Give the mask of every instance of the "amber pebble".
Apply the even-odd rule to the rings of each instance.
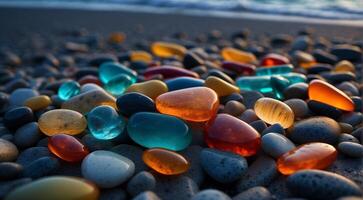
[[[95,107],[99,106],[100,105],[108,105],[116,109],[117,109],[116,103],[116,99],[112,96],[107,93],[104,90],[98,89],[94,90],[91,90],[81,94],[77,95],[66,101],[62,104],[62,108],[64,109],[68,109],[72,110],[85,114],[89,112]]]
[[[324,169],[331,165],[336,159],[337,153],[336,149],[332,146],[326,143],[314,142],[315,143],[310,143],[302,145],[284,154],[278,159],[277,163],[277,167],[280,172],[285,175],[289,175],[294,173],[300,170],[309,169]]]
[[[237,118],[227,114],[218,114],[214,119],[210,121],[206,124],[205,133],[205,141],[209,147],[218,149],[224,151],[229,151],[244,156],[250,156],[256,154],[260,147],[261,141],[259,133],[252,127],[248,124],[241,120]]]
[[[132,92],[136,92],[141,93],[149,97],[154,100],[155,100],[155,98],[164,93],[168,92],[168,90],[167,85],[163,82],[159,80],[149,80],[151,81],[147,81],[139,83],[132,84],[126,91],[126,93]]]
[[[167,58],[175,56],[181,59],[183,58],[187,50],[185,47],[174,43],[162,42],[154,42],[151,46],[152,53],[159,57],[163,58]]]
[[[156,100],[156,105],[157,109],[160,113],[165,114],[172,115],[181,118],[185,120],[199,122],[207,121],[213,117],[216,113],[218,109],[219,103],[218,96],[213,90],[206,87],[194,87],[190,88],[184,89],[168,92],[159,96]]]
[[[240,89],[236,86],[229,83],[225,81],[224,80],[214,76],[209,76],[205,81],[205,86],[210,88],[214,90],[218,95],[220,97],[229,95],[233,93],[239,93],[240,91]]]
[[[308,91],[309,99],[324,103],[342,110],[347,111],[354,111],[355,106],[353,101],[343,92],[332,85],[326,82],[319,80],[314,80],[309,83]]]
[[[284,128],[289,128],[294,122],[294,114],[291,108],[286,104],[280,101],[270,98],[264,97],[256,101],[254,108],[256,115],[262,120],[269,124],[279,124]]]
[[[146,165],[158,172],[165,175],[175,175],[183,173],[188,170],[189,166],[189,162],[181,155],[175,152],[169,150],[157,148],[153,148],[155,149],[150,149],[145,151],[143,154],[142,158]]]
[[[226,47],[222,49],[221,54],[225,61],[232,61],[242,63],[255,63],[257,60],[254,54],[240,50],[230,47]]]
[[[288,58],[278,54],[273,53],[269,53],[271,54],[268,54],[262,58],[260,65],[263,66],[270,67],[268,66],[285,65],[290,63],[290,62]]]
[[[40,116],[38,123],[39,125],[39,129],[45,134],[49,136],[51,136],[57,134],[62,133],[70,135],[76,135],[82,132],[86,129],[87,125],[87,122],[84,116],[78,112],[72,110],[64,109],[57,109],[46,112]]]
[[[97,187],[90,182],[84,179],[72,177],[62,176],[50,176],[52,177],[43,178],[39,179],[27,184],[19,186],[12,190],[5,198],[5,200],[97,200],[99,196],[99,191]]]
[[[126,40],[126,35],[124,33],[120,32],[113,32],[115,33],[111,33],[109,36],[108,42],[118,44],[124,42],[125,38]]]
[[[132,51],[130,54],[130,60],[134,62],[139,61],[143,62],[148,63],[152,62],[153,58],[151,54],[145,51]]]
[[[346,60],[343,60],[339,62],[335,65],[334,70],[334,71],[339,72],[350,72],[355,73],[355,67],[350,61]]]
[[[69,135],[63,134],[58,134],[52,136],[48,138],[48,147],[51,152],[60,158],[66,161],[73,162],[81,161],[89,152],[87,148],[79,141],[74,137]]]
[[[41,96],[37,96],[27,99],[24,103],[24,105],[30,108],[34,111],[36,111],[47,108],[52,102],[50,98],[48,96],[44,95],[39,95]]]

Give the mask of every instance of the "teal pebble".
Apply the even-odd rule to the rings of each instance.
[[[113,79],[119,75],[122,74],[129,76],[132,81],[132,83],[135,83],[137,79],[137,73],[134,71],[119,63],[113,62],[108,62],[101,64],[101,66],[99,68],[99,77],[102,83],[106,84]]]
[[[157,147],[177,151],[181,150],[187,147],[191,142],[192,136],[187,125],[181,120],[175,117],[156,113],[144,112],[140,112],[135,114],[130,118],[128,122],[127,129],[129,135],[131,139],[140,145],[149,148],[153,148]]]
[[[120,116],[118,114],[115,109],[109,106],[102,105],[104,106],[99,106],[91,110],[92,111],[87,114],[87,117],[88,127],[91,133],[95,138],[103,140],[109,140],[114,138],[120,135],[123,131],[126,125],[126,123],[124,119]]]
[[[109,80],[109,82],[104,85],[105,90],[107,91],[113,95],[117,96],[123,94],[127,88],[133,84],[134,82],[131,78],[131,77],[125,74],[120,74]]]
[[[189,77],[177,77],[179,78],[175,78],[167,80],[165,82],[168,87],[168,90],[171,91],[177,90],[194,87],[200,87],[204,86],[204,80],[200,79],[193,78]]]
[[[65,100],[67,100],[74,96],[78,95],[80,92],[80,86],[78,82],[74,81],[70,81],[63,83],[60,87],[58,91],[58,95],[60,99]]]
[[[293,66],[290,64],[286,65],[282,65],[270,67],[261,67],[256,69],[256,76],[273,75],[277,75],[289,73],[293,70]]]
[[[288,87],[290,85],[290,81],[285,78],[281,76],[272,76],[270,80],[271,85],[276,98],[281,99],[283,99],[283,93],[284,89]]]

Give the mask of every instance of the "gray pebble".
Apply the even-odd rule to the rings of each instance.
[[[232,101],[228,101],[225,106],[223,110],[223,112],[231,115],[236,117],[241,115],[246,109],[246,107],[241,103],[237,101],[233,100]]]
[[[264,121],[260,120],[257,120],[252,122],[248,125],[250,125],[261,134],[267,127],[266,123]]]
[[[360,124],[361,122],[362,124],[363,118],[363,114],[358,112],[347,112],[349,113],[345,113],[340,117],[339,122],[347,123],[353,126],[354,127]]]
[[[249,189],[239,194],[232,198],[232,200],[272,200],[273,198],[270,192],[264,187],[258,186]]]
[[[360,127],[358,128],[351,133],[353,136],[359,140],[362,145],[363,143],[363,127]]]
[[[212,189],[208,189],[201,191],[195,195],[192,199],[193,200],[231,200],[231,198],[224,193],[218,190]]]
[[[140,194],[133,198],[133,200],[161,200],[155,193],[150,191],[145,191],[147,192],[144,192]]]
[[[247,170],[248,166],[246,159],[239,155],[233,153],[222,151],[215,149],[205,148],[201,153],[200,157],[202,166],[206,173],[210,176],[215,180],[222,183],[229,183],[237,180],[241,178]]]
[[[262,94],[256,91],[244,91],[240,93],[243,97],[244,101],[244,105],[249,109],[254,108],[254,106],[257,100],[265,96],[262,95]]]
[[[308,106],[306,102],[300,99],[293,98],[285,101],[283,102],[285,103],[291,108],[293,112],[295,117],[298,118],[303,118],[307,116],[309,112],[309,110]]]
[[[337,88],[343,91],[348,91],[351,95],[356,96],[360,95],[359,94],[359,91],[357,87],[356,87],[350,82],[344,82],[340,83],[338,86],[337,84]]]
[[[351,133],[354,129],[352,125],[345,123],[339,123],[339,124],[341,128],[341,132],[344,133]]]
[[[23,148],[28,148],[34,146],[35,146],[42,136],[42,135],[39,129],[38,124],[37,122],[32,122],[27,124],[26,124],[21,127],[18,129],[16,131],[14,135],[14,142],[18,147]]]
[[[268,133],[277,133],[283,135],[285,135],[285,131],[283,127],[280,124],[276,123],[278,124],[274,124],[266,128],[261,134],[262,136]]]
[[[48,149],[47,147],[33,147],[25,150],[19,155],[17,160],[16,162],[24,166],[24,167],[28,165],[34,161],[42,157],[50,156],[52,155]]]
[[[40,94],[35,90],[27,88],[20,88],[15,90],[14,90],[11,94],[9,98],[9,102],[11,106],[23,106],[25,101],[30,98],[33,97],[37,96]]]
[[[5,196],[12,190],[22,185],[30,183],[33,180],[30,178],[20,178],[22,179],[17,179],[9,181],[4,181],[0,182],[0,199],[4,199]]]
[[[19,164],[12,162],[4,162],[0,163],[0,180],[9,180],[17,178],[22,174],[23,170],[23,166]]]
[[[338,146],[338,150],[346,155],[351,157],[358,158],[363,157],[363,145],[359,144],[360,143],[346,142],[340,142]]]
[[[188,200],[192,198],[198,191],[199,189],[196,183],[190,178],[186,176],[166,176],[158,175],[160,176],[155,176],[156,180],[156,186],[154,191],[161,199],[182,200]]]
[[[151,173],[144,171],[142,171],[134,176],[128,183],[127,186],[127,190],[130,195],[135,196],[142,192],[150,190],[151,192],[155,187],[156,181],[154,177]]]
[[[275,158],[277,158],[284,154],[285,153],[295,148],[295,145],[289,139],[284,136],[280,134],[274,133],[268,133],[261,138],[262,144],[261,146],[265,153]]]
[[[239,118],[243,121],[247,123],[250,123],[254,121],[258,120],[258,118],[253,109],[247,109],[246,111],[242,113],[242,114]]]
[[[304,83],[296,83],[287,87],[283,92],[285,99],[291,99],[295,98],[304,100],[308,98],[308,84]]]
[[[350,180],[340,175],[333,173],[321,170],[303,170],[295,173],[288,177],[287,182],[287,187],[291,192],[299,197],[319,199],[334,199],[345,196],[357,196],[362,195],[362,192],[357,184]]]
[[[140,147],[135,146],[126,144],[119,144],[121,145],[114,146],[111,150],[111,151],[121,155],[128,158],[128,159],[132,160],[135,165],[135,173],[141,172],[142,171],[146,171],[148,168],[145,164],[142,159],[143,151]]]
[[[59,167],[60,165],[59,160],[53,157],[43,157],[36,160],[35,160],[24,168],[24,175],[25,177],[29,177],[34,179],[42,177],[49,175],[54,174]]]
[[[187,172],[182,175],[184,175],[189,177],[199,186],[203,182],[205,178],[205,174],[201,165],[200,154],[203,148],[197,145],[194,145],[190,146],[181,152],[182,155],[189,161],[190,165],[190,166]]]
[[[331,144],[335,144],[337,142],[339,135],[341,131],[339,124],[334,120],[330,118],[326,117],[313,117],[298,122],[294,125],[290,131],[289,137],[294,143],[301,144],[312,142],[323,142]]]
[[[352,135],[344,133],[345,134],[342,134],[339,136],[338,143],[345,142],[350,142],[359,143],[358,139],[356,138]]]
[[[0,162],[5,162],[14,161],[17,157],[19,153],[17,147],[12,143],[6,140],[2,139],[0,139]]]
[[[100,140],[94,137],[90,134],[87,134],[83,136],[82,139],[83,144],[91,151],[104,150],[108,150],[112,148],[113,147],[113,143],[109,140]]]

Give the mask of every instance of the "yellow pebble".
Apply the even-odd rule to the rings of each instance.
[[[346,60],[343,60],[339,62],[335,65],[334,71],[337,72],[350,72],[354,73],[355,71],[355,67],[350,61]]]
[[[210,88],[214,90],[218,95],[220,97],[229,95],[233,93],[239,93],[240,91],[240,89],[234,85],[231,84],[225,81],[224,80],[214,76],[209,76],[205,81],[205,86]]]
[[[152,53],[159,57],[163,58],[167,58],[171,57],[176,56],[180,59],[182,59],[184,56],[187,50],[185,47],[174,43],[162,42],[155,42],[151,45],[151,49]]]
[[[48,96],[44,95],[39,95],[41,96],[36,96],[28,99],[28,100],[25,101],[24,105],[30,108],[34,111],[36,111],[47,108],[52,102],[50,98]]]
[[[149,80],[151,81],[147,81],[140,83],[136,83],[130,86],[126,91],[127,92],[138,92],[143,94],[149,97],[154,100],[160,95],[164,93],[168,92],[168,88],[166,84],[163,82],[159,80]]]
[[[225,61],[231,61],[243,63],[255,63],[257,60],[254,54],[240,50],[230,47],[226,47],[222,49],[221,54]]]
[[[145,51],[132,51],[130,56],[130,60],[134,62],[136,61],[140,61],[143,62],[148,63],[152,62],[153,58],[151,54]]]

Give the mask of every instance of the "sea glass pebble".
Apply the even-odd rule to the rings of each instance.
[[[269,124],[274,124],[279,123],[282,127],[287,128],[288,128],[293,125],[294,121],[294,114],[292,110],[289,106],[282,102],[271,98],[264,97],[257,100],[254,107],[255,112],[258,117],[262,120]]]
[[[46,199],[59,200],[63,200],[67,199],[72,200],[97,200],[99,196],[99,190],[90,182],[83,179],[71,177],[63,176],[53,176],[39,179],[27,184],[20,186],[13,190],[6,196],[5,200],[41,200]]]
[[[133,81],[130,76],[129,76],[125,74],[119,74],[107,82],[104,86],[105,90],[113,95],[117,96],[123,94],[127,88],[131,86],[133,83]]]
[[[269,66],[282,65],[289,64],[290,62],[288,58],[284,56],[278,54],[272,53],[270,53],[263,57],[260,64],[262,66]]]
[[[24,102],[24,105],[30,108],[34,111],[36,111],[47,108],[52,102],[50,98],[46,95],[39,95],[41,96],[37,96],[30,98]]]
[[[257,60],[254,54],[244,51],[240,50],[230,47],[226,47],[222,49],[221,54],[225,61],[230,61],[242,63],[253,63],[257,61]]]
[[[185,120],[199,122],[207,121],[213,117],[216,113],[218,109],[219,103],[218,96],[213,90],[206,87],[194,87],[185,89],[168,92],[159,96],[156,100],[156,104],[157,110],[161,113],[174,116],[179,117]]]
[[[272,75],[277,75],[284,74],[292,72],[293,68],[294,67],[290,64],[286,64],[288,65],[282,65],[274,66],[266,68],[267,67],[261,67],[256,69],[256,74],[257,76]]]
[[[88,127],[91,133],[95,138],[103,140],[107,140],[112,139],[120,135],[123,131],[125,127],[126,123],[124,119],[120,116],[119,115],[114,108],[106,105],[102,105],[94,108],[87,114],[87,117]]]
[[[173,91],[176,90],[189,88],[194,87],[199,87],[204,86],[204,80],[190,77],[179,77],[177,78],[169,79],[165,81],[169,91]]]
[[[325,143],[315,142],[313,143],[304,144],[284,154],[278,159],[277,163],[277,167],[280,172],[285,175],[289,175],[294,173],[300,170],[309,169],[324,169],[331,165],[336,159],[337,153],[336,149],[332,146]]]
[[[140,145],[148,148],[152,148],[156,147],[168,149],[172,150],[177,151],[181,150],[185,148],[190,144],[192,136],[187,125],[181,120],[175,117],[156,113],[144,112],[140,112],[133,115],[129,120],[127,126],[127,130],[129,135],[131,139]]]
[[[151,54],[145,51],[132,51],[130,54],[130,60],[133,62],[143,62],[148,63],[152,62],[153,58]]]
[[[146,165],[153,169],[161,174],[168,175],[177,175],[183,173],[187,171],[189,167],[189,162],[181,155],[175,152],[164,149],[156,148],[152,149],[150,149],[145,151],[143,154],[142,158]]]
[[[81,161],[89,152],[87,148],[79,141],[74,137],[69,135],[63,134],[57,134],[48,138],[48,149],[54,154],[60,158],[66,161],[70,162],[74,162]]]
[[[145,70],[143,75],[147,78],[157,75],[162,75],[163,78],[166,79],[174,78],[179,77],[186,77],[199,78],[199,76],[198,74],[194,72],[183,68],[171,66],[163,66],[159,67],[155,67],[149,68],[146,70]]]
[[[162,94],[167,92],[168,90],[167,85],[163,82],[159,80],[149,80],[151,81],[147,81],[139,83],[132,84],[127,90],[126,92],[128,93],[131,92],[137,92],[145,95],[149,97],[154,100],[157,97]]]
[[[187,51],[186,48],[180,45],[174,43],[162,42],[155,42],[151,45],[151,49],[152,53],[159,57],[163,58],[167,58],[175,56],[180,59],[182,59]]]
[[[108,62],[101,64],[101,66],[99,68],[99,77],[102,83],[106,84],[111,80],[117,76],[121,74],[123,74],[129,76],[133,83],[135,83],[137,79],[137,73],[131,69],[130,69],[123,65],[119,63],[113,62]]]
[[[314,80],[310,82],[308,89],[308,93],[310,100],[313,100],[321,102],[332,106],[345,111],[354,111],[355,106],[353,101],[344,93],[343,92],[332,85],[326,82],[319,80]]]
[[[205,81],[205,86],[208,87],[212,89],[216,92],[219,97],[229,95],[233,93],[239,93],[240,91],[240,89],[236,86],[229,83],[225,81],[224,80],[214,76],[209,76]]]
[[[54,110],[48,111],[41,115],[38,122],[40,130],[45,134],[49,136],[51,136],[57,134],[62,133],[70,135],[76,135],[82,132],[86,129],[87,125],[87,121],[83,115],[75,111],[66,109],[56,109]]]
[[[248,124],[241,120],[237,118],[227,114],[218,114],[215,118],[207,123],[205,130],[205,141],[209,147],[218,149],[224,151],[228,151],[244,156],[250,156],[256,154],[260,147],[261,141],[259,133],[252,127]]]
[[[75,96],[80,93],[80,86],[78,82],[74,81],[68,81],[64,83],[63,83],[58,90],[58,94],[59,98],[63,100],[67,100],[74,96]]]

